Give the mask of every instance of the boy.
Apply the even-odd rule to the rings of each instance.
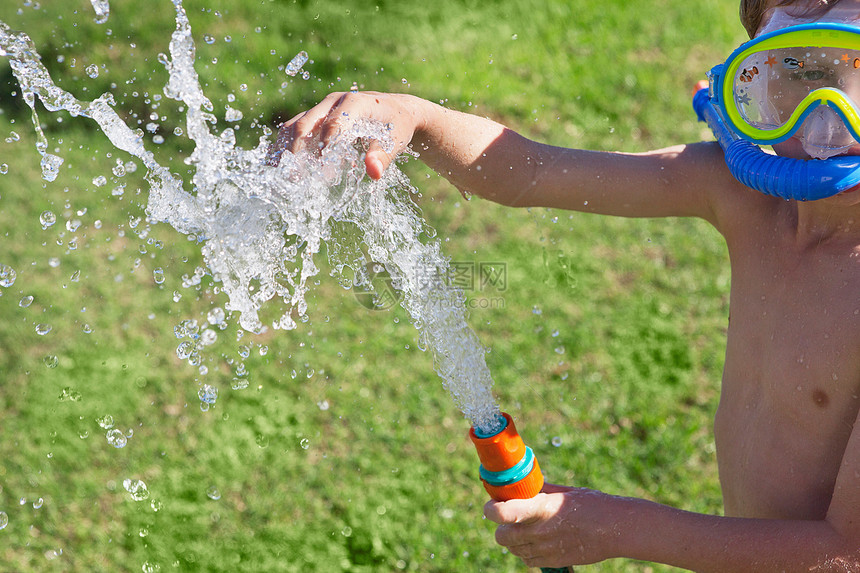
[[[817,201],[805,202],[768,197],[739,183],[726,169],[722,149],[715,143],[695,143],[639,154],[603,153],[554,147],[531,141],[490,120],[453,111],[410,95],[369,93],[331,94],[315,107],[282,125],[270,162],[276,164],[283,149],[295,151],[316,134],[328,142],[346,122],[366,117],[390,124],[395,145],[390,154],[372,142],[365,159],[368,176],[378,179],[392,158],[411,144],[422,160],[461,190],[510,206],[540,206],[632,217],[693,216],[708,220],[726,238],[732,266],[731,312],[720,401],[714,427],[725,517],[695,514],[643,500],[619,497],[592,490],[549,485],[534,499],[486,503],[485,516],[499,524],[495,539],[530,566],[567,566],[623,557],[658,562],[699,571],[860,571],[860,426],[856,422],[860,408],[860,187]],[[742,0],[741,17],[751,36],[804,22],[836,20],[860,27],[860,0],[802,1]],[[808,160],[807,139],[797,135],[774,146],[779,154]],[[853,141],[838,152],[860,156],[860,143]],[[804,69],[805,79],[819,80]]]

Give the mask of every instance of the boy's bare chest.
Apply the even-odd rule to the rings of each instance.
[[[757,513],[807,515],[826,510],[840,462],[860,404],[860,263],[851,253],[813,253],[806,256],[778,252],[744,266],[734,265],[730,320],[721,401],[716,424],[716,434],[721,471],[725,475],[727,510],[732,500],[747,508],[762,504]]]
[[[734,269],[729,323],[727,365],[757,376],[763,386],[759,391],[782,394],[790,390],[807,394],[814,406],[826,409],[830,402],[825,395],[840,394],[849,390],[853,393],[860,388],[860,258],[829,253],[802,256],[778,252],[771,258],[751,263],[747,269]]]

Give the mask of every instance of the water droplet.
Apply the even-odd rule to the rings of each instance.
[[[322,400],[318,402],[317,403],[318,408],[322,411],[327,411],[330,407],[328,400]]]
[[[123,487],[131,496],[136,501],[142,501],[148,499],[150,494],[146,484],[142,480],[134,479],[125,479],[123,482]]]
[[[220,500],[221,494],[219,490],[215,486],[211,486],[206,489],[206,494],[209,499],[216,501]]]
[[[207,34],[204,34],[203,39],[205,43],[210,45],[214,43],[215,42],[215,38],[211,35]]]
[[[51,324],[40,324],[36,324],[35,331],[38,335],[42,336],[46,335],[51,332],[52,328]]]
[[[269,439],[265,436],[261,434],[258,434],[255,438],[255,442],[260,448],[264,448],[268,447],[269,443]]]
[[[10,131],[10,135],[6,138],[5,142],[8,143],[12,143],[16,142],[20,140],[20,136],[17,132],[13,131]]]
[[[89,77],[94,79],[98,77],[99,73],[99,69],[97,65],[95,64],[91,64],[85,68],[85,72]]]
[[[91,3],[96,15],[95,22],[98,24],[102,24],[108,21],[110,11],[109,0],[91,0]]]
[[[246,378],[242,378],[234,377],[231,384],[231,388],[234,390],[241,390],[245,389],[249,386],[249,382]]]
[[[296,76],[301,69],[304,64],[308,61],[308,55],[305,51],[301,51],[292,58],[292,59],[287,65],[285,69],[286,74],[290,76]]]
[[[42,178],[50,182],[55,181],[59,173],[59,169],[65,160],[55,155],[50,154],[46,154],[41,159]]]
[[[554,349],[555,353],[559,354],[563,354],[565,352],[565,348],[563,346],[559,346]]]
[[[346,526],[341,530],[341,534],[345,537],[350,537],[352,534],[352,528],[348,526]]]
[[[226,105],[225,121],[229,122],[233,122],[240,121],[244,117],[242,112],[236,109]]]
[[[30,295],[27,295],[22,298],[19,302],[19,307],[24,308],[25,308],[29,307],[32,303],[34,299],[34,297]]]
[[[109,430],[106,435],[107,440],[109,444],[115,448],[119,449],[125,447],[127,444],[127,437],[123,434],[121,430],[115,428]]]
[[[189,358],[193,354],[194,348],[194,344],[190,341],[184,341],[179,344],[176,350],[176,354],[179,359],[184,360]]]
[[[153,270],[153,278],[155,283],[160,285],[164,283],[165,279],[163,268],[159,267]]]
[[[150,504],[151,509],[155,512],[156,512],[160,511],[163,507],[163,503],[161,501],[153,499]]]
[[[4,175],[8,173],[9,168],[8,164],[4,163],[3,163],[1,164],[0,165],[0,174],[2,174]]]
[[[142,573],[156,573],[161,570],[161,566],[159,564],[147,561],[143,563],[142,568]]]
[[[560,447],[562,444],[562,439],[558,436],[556,436],[552,438],[551,442],[554,447]]]
[[[8,516],[5,512],[1,511],[0,512],[0,530],[4,529],[8,524],[9,520],[8,521]]]
[[[17,277],[16,271],[10,266],[4,264],[0,264],[0,287],[11,287],[14,283]]]
[[[216,387],[206,384],[205,384],[198,390],[198,397],[201,402],[208,404],[213,404],[216,402],[218,394],[218,390]]]
[[[96,419],[96,421],[101,428],[106,430],[114,427],[114,420],[112,416],[108,414]]]
[[[208,312],[207,317],[208,322],[212,325],[217,325],[221,323],[225,320],[225,313],[223,309],[219,307],[215,307]]]
[[[209,346],[215,343],[217,339],[217,334],[212,328],[207,328],[201,333],[200,343],[205,346]]]
[[[44,499],[40,496],[37,500],[32,503],[32,507],[35,509],[39,509],[43,506],[44,502]]]
[[[94,177],[92,180],[93,185],[97,187],[101,187],[105,185],[107,182],[106,176],[101,175]]]
[[[43,359],[45,366],[50,369],[53,369],[57,367],[59,361],[57,355],[46,355]]]
[[[300,441],[300,447],[304,450],[308,450],[309,448],[309,440],[306,438],[302,438]]]

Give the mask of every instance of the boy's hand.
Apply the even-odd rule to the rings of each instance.
[[[389,126],[393,147],[386,151],[378,141],[370,142],[365,158],[366,173],[373,179],[379,179],[392,160],[406,148],[423,121],[420,111],[419,99],[405,94],[384,94],[376,92],[348,92],[330,94],[314,107],[298,115],[281,125],[277,139],[270,149],[267,158],[267,165],[277,166],[284,150],[295,153],[317,139],[321,148],[325,147],[340,133],[348,129],[351,123],[359,119],[375,120]]]
[[[607,542],[613,535],[608,524],[613,513],[616,498],[598,491],[546,484],[542,492],[532,499],[515,499],[503,502],[489,501],[484,507],[484,516],[499,524],[495,536],[498,543],[506,547],[529,567],[561,567],[594,563],[614,556],[607,549]]]

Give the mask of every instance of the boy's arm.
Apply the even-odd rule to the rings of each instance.
[[[838,572],[860,571],[860,420],[859,416],[845,451],[827,515],[822,520],[790,520],[723,517],[692,513],[640,499],[616,497],[590,490],[548,485],[543,493],[529,500],[492,501],[485,504],[485,516],[500,524],[495,538],[531,566],[562,566],[592,563],[610,558],[623,557],[662,563],[697,571],[758,573],[803,571]]]
[[[530,140],[489,119],[451,110],[411,95],[359,92],[330,95],[315,107],[285,123],[281,128],[271,161],[277,163],[280,150],[297,151],[318,134],[324,146],[353,121],[363,118],[375,119],[388,126],[395,146],[386,153],[377,142],[372,143],[366,156],[367,173],[377,179],[393,158],[410,144],[424,162],[461,190],[511,206],[542,206],[625,216],[697,216],[713,221],[715,217],[712,198],[717,190],[736,184],[724,166],[721,152],[716,144],[699,144],[675,147],[642,154],[596,152],[555,147]]]

